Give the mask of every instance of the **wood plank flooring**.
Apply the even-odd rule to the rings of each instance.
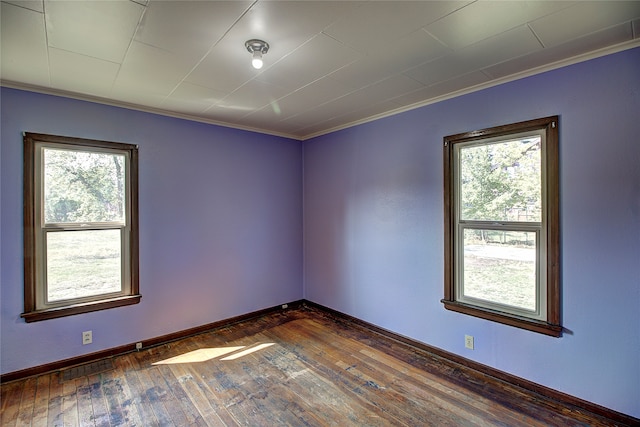
[[[345,426],[599,426],[617,425],[610,420],[572,408],[558,408],[557,403],[461,367],[438,357],[382,336],[313,308],[303,307],[271,314],[164,345],[112,358],[114,369],[65,381],[60,371],[3,384],[0,397],[2,426]]]

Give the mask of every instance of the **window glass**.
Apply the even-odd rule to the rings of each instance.
[[[44,164],[44,207],[46,223],[103,222],[113,221],[124,222],[125,218],[125,156],[120,154],[111,154],[100,152],[81,151],[45,148],[43,152]]]
[[[461,220],[508,221],[541,221],[542,198],[541,189],[541,139],[538,135],[514,140],[483,144],[471,144],[459,149],[460,172]]]
[[[47,302],[88,297],[103,294],[122,292],[122,246],[120,230],[111,230],[63,231],[47,232],[46,276],[47,290]]]
[[[463,288],[463,297],[474,298],[481,302],[504,305],[532,312],[537,311],[537,302],[536,233],[502,230],[480,229],[464,229]]]

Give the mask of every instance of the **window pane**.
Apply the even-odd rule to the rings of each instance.
[[[536,311],[536,250],[535,233],[508,231],[464,229],[464,264],[463,292],[464,296],[532,311]]]
[[[73,231],[51,232],[47,233],[47,298],[49,302],[86,297],[115,292],[120,292],[122,288],[121,269],[121,235],[120,230],[88,230],[86,231]]]
[[[101,222],[111,221],[124,222],[125,202],[125,155],[94,152],[65,150],[46,148],[43,150],[44,168],[44,210],[46,223]]]
[[[468,220],[541,222],[541,165],[540,136],[534,136],[521,139],[478,145],[470,145],[459,149],[460,169],[461,220]]]

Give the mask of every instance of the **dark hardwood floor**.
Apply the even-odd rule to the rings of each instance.
[[[584,426],[622,425],[597,415],[571,407],[561,406],[547,398],[521,389],[379,334],[315,308],[302,307],[270,314],[156,347],[103,360],[87,368],[54,372],[1,385],[1,426],[285,426]]]

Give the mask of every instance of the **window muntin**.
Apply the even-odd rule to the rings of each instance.
[[[558,231],[557,117],[541,119],[445,137],[445,297],[443,301],[445,308],[556,336],[560,335],[559,316]]]
[[[25,312],[22,316],[29,322],[136,303],[141,299],[138,293],[137,192],[137,147],[133,145],[26,133],[25,138]]]

